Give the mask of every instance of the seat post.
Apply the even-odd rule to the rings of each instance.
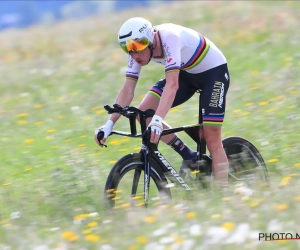
[[[197,91],[199,94],[199,103],[198,120],[198,124],[202,124],[202,128],[200,129],[203,129],[203,118],[202,103],[201,94],[202,90],[201,89]],[[200,139],[200,143],[197,144],[197,152],[201,153],[200,154],[200,159],[201,159],[203,154],[206,154],[206,143],[205,139],[201,138],[203,139]]]

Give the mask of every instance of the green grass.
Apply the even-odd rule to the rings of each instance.
[[[123,83],[127,57],[118,46],[116,36],[119,28],[124,21],[142,11],[138,9],[81,20],[68,21],[49,27],[38,26],[22,30],[11,30],[0,32],[0,74],[1,80],[0,119],[1,125],[0,146],[1,150],[0,205],[0,249],[9,246],[13,249],[33,249],[37,246],[47,245],[51,249],[106,249],[154,249],[241,249],[237,243],[225,244],[225,240],[236,234],[235,230],[242,222],[250,226],[248,237],[243,246],[248,249],[296,249],[298,242],[264,242],[258,244],[258,231],[266,233],[271,221],[276,219],[280,227],[276,232],[299,232],[299,206],[299,152],[300,148],[299,119],[300,56],[299,5],[298,1],[242,2],[216,2],[186,1],[158,5],[142,13],[154,23],[172,22],[188,26],[197,30],[214,42],[224,53],[227,58],[231,76],[231,84],[227,98],[226,117],[223,129],[224,137],[235,135],[246,137],[259,148],[270,170],[272,185],[268,191],[257,189],[252,198],[235,194],[233,186],[229,202],[222,201],[217,194],[199,190],[194,201],[179,200],[172,206],[138,210],[122,209],[113,216],[104,210],[102,193],[107,176],[114,163],[125,154],[138,151],[140,140],[113,137],[109,139],[107,149],[98,148],[93,139],[93,130],[106,122],[108,116],[103,109],[103,104],[113,104],[119,88]],[[166,121],[175,126],[195,123],[197,111],[197,94],[189,102],[175,109],[167,115]],[[151,86],[164,75],[163,67],[151,63],[142,73],[133,104],[137,105]],[[161,145],[162,153],[178,168],[182,160],[167,146]],[[227,236],[212,246],[207,243],[210,230],[221,230]],[[116,124],[115,129],[128,130],[128,121],[122,119]],[[183,133],[181,137],[191,146],[193,142]],[[20,212],[20,218],[11,218],[13,212]],[[94,217],[85,215],[90,213],[99,213]],[[213,231],[215,240],[220,234]],[[195,229],[201,227],[200,233]]]

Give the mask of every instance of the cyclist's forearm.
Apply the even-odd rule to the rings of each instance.
[[[130,105],[134,97],[134,93],[132,91],[128,91],[123,87],[119,92],[119,93],[116,99],[115,103],[118,104],[123,107],[126,106]],[[115,113],[110,115],[109,120],[111,120],[115,123],[120,117],[122,115]]]

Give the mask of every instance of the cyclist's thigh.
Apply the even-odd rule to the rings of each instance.
[[[179,88],[177,91],[172,107],[175,107],[185,102],[189,99],[194,95],[196,89],[189,84],[188,83],[185,76],[186,72],[184,71],[180,71],[179,76]],[[152,96],[156,98],[159,104],[166,82],[165,78],[160,80],[151,88],[147,94],[144,99],[148,99],[147,96]]]
[[[222,126],[223,121],[225,116],[225,112],[226,96],[229,86],[230,82],[228,69],[227,68],[227,63],[202,73],[204,83],[202,89],[201,99],[202,103],[203,121],[203,126]]]
[[[159,101],[155,96],[148,94],[147,93],[139,105],[138,108],[142,110],[151,109],[156,110],[158,106],[159,102]]]

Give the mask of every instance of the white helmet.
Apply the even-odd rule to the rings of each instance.
[[[151,23],[147,20],[143,18],[139,17],[133,17],[135,18],[131,18],[124,23],[121,27],[119,31],[118,37],[118,41],[122,49],[127,53],[130,51],[140,51],[148,47],[152,48],[154,36],[154,29]]]

